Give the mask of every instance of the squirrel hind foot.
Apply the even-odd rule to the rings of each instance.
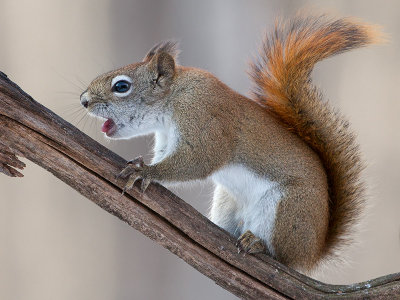
[[[249,230],[248,230],[242,234],[238,239],[236,243],[236,247],[238,248],[238,253],[243,252],[247,254],[266,253],[267,249],[264,243],[261,239],[257,237]]]

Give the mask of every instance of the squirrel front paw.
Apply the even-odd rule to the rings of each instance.
[[[142,180],[141,187],[141,191],[145,193],[145,191],[152,180],[145,175],[145,170],[147,166],[144,163],[143,158],[144,157],[140,156],[132,160],[127,162],[127,166],[117,175],[117,178],[124,178],[122,179],[128,178],[127,182],[123,190],[122,194],[131,189],[136,181],[140,179]]]

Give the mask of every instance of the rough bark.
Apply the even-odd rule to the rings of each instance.
[[[152,183],[143,195],[137,187],[122,196],[123,180],[118,180],[114,177],[124,166],[126,161],[98,143],[58,116],[34,100],[0,72],[0,122],[2,130],[0,132],[0,171],[9,176],[23,176],[19,170],[26,166],[16,156],[24,157],[41,166],[107,211],[141,232],[178,256],[218,284],[241,298],[250,299],[333,299],[337,298],[346,299],[393,299],[400,298],[400,273],[388,275],[364,282],[350,285],[332,285],[323,283],[302,275],[264,255],[248,255],[238,254],[232,237],[207,219],[185,202],[160,185]]]

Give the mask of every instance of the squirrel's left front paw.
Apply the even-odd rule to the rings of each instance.
[[[144,163],[143,158],[141,155],[133,160],[127,162],[127,166],[117,175],[117,178],[128,178],[128,180],[123,190],[123,194],[127,191],[131,189],[136,181],[140,179],[142,180],[141,187],[141,191],[143,192],[145,191],[152,180],[146,176],[145,177],[144,170],[147,166]]]

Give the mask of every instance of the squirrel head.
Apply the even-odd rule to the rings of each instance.
[[[86,91],[81,94],[80,100],[82,105],[88,110],[89,114],[106,119],[103,125],[102,130],[107,137],[119,139],[128,138],[153,132],[159,127],[163,125],[164,119],[161,117],[165,114],[168,104],[168,99],[173,91],[173,82],[176,71],[176,61],[179,51],[176,42],[167,41],[156,45],[148,52],[142,62],[135,63],[101,75],[92,81]]]

